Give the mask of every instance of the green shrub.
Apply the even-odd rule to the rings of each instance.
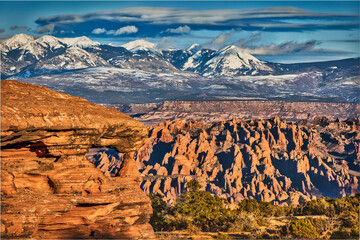
[[[150,223],[155,231],[161,231],[169,228],[169,224],[170,222],[166,217],[168,210],[169,212],[170,206],[161,198],[163,197],[159,194],[150,193],[149,196],[152,206],[153,210],[153,214],[151,215],[149,223]]]
[[[334,231],[340,228],[341,222],[339,219],[335,218],[321,217],[323,218],[312,218],[311,221],[317,232],[322,235],[325,234],[325,235],[329,235]]]
[[[352,212],[354,212],[358,213],[359,211],[360,194],[356,194],[355,196],[351,197],[334,198],[334,199],[329,198],[325,198],[326,202],[327,202],[331,205],[333,209],[331,210],[337,215],[338,215],[347,211]],[[327,215],[329,214],[328,212]]]
[[[302,205],[298,207],[297,212],[300,215],[322,215],[326,214],[328,208],[330,204],[326,201],[324,199],[318,198],[314,200],[307,201],[301,204]]]
[[[265,229],[258,229],[251,231],[250,238],[251,239],[270,239],[270,235],[268,233]]]
[[[259,209],[259,210],[263,216],[267,217],[274,216],[275,210],[276,210],[276,206],[271,204],[272,203],[268,202],[261,201],[258,203]]]
[[[218,239],[226,239],[224,240],[228,239],[231,239],[228,235],[224,233],[218,232],[215,238]]]
[[[335,231],[331,234],[330,239],[352,239],[352,237],[350,233],[344,229],[340,229],[342,230]]]
[[[265,226],[267,223],[266,219],[264,217],[260,216],[259,215],[256,219],[256,221],[259,226]]]
[[[352,227],[351,232],[350,234],[352,239],[358,239],[360,238],[359,231],[359,225]]]
[[[260,212],[260,210],[258,202],[254,199],[244,199],[239,202],[237,209],[240,212],[246,212],[255,214],[259,214]]]
[[[354,226],[359,226],[359,213],[354,211],[344,211],[346,212],[342,212],[339,216],[340,221],[342,222],[342,226],[344,226],[346,228],[352,228]]]
[[[201,228],[202,230],[207,231],[219,226],[226,225],[231,217],[230,210],[225,207],[226,199],[214,196],[208,192],[199,190],[201,186],[196,180],[191,180],[187,186],[189,190],[184,193],[180,195],[176,202],[176,205],[174,209],[174,213],[183,216],[187,216],[191,219],[191,223]]]
[[[283,229],[283,234],[290,234],[294,237],[296,238],[307,239],[313,239],[318,237],[318,234],[315,227],[314,227],[309,219],[297,219],[299,220],[291,221],[289,225]]]
[[[235,216],[235,218],[232,223],[230,223],[228,230],[230,232],[238,232],[245,231],[250,232],[258,228],[257,220],[256,216],[253,213],[241,212]]]
[[[191,234],[199,234],[197,233],[201,232],[201,228],[197,226],[190,223],[189,225],[188,223],[186,230]]]

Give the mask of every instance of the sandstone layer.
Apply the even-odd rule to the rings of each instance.
[[[360,104],[350,103],[305,102],[271,101],[166,101],[162,104],[133,104],[127,105],[107,104],[106,106],[117,109],[131,115],[136,119],[149,126],[154,126],[167,120],[183,120],[192,121],[215,122],[232,119],[233,117],[248,119],[265,119],[273,117],[278,117],[281,119],[289,121],[311,120],[317,116],[326,116],[334,119],[338,118],[344,120],[350,118],[355,118],[360,116]]]
[[[147,143],[138,151],[137,160],[143,179],[141,186],[146,193],[154,192],[162,195],[170,202],[177,198],[186,188],[186,183],[190,180],[195,178],[209,191],[213,194],[227,198],[229,202],[235,204],[243,198],[252,198],[277,204],[297,204],[302,201],[319,197],[338,197],[352,195],[359,191],[360,163],[360,128],[358,119],[351,119],[341,122],[340,120],[332,121],[324,117],[316,118],[313,122],[305,121],[297,123],[287,122],[276,117],[268,120],[240,120],[236,119],[210,124],[206,124],[202,122],[168,121],[151,128]]]
[[[1,85],[1,225],[1,236],[7,238],[118,238],[153,238],[153,231],[148,222],[152,210],[149,198],[140,188],[140,177],[133,155],[144,143],[148,134],[147,128],[141,123],[118,111],[89,103],[84,99],[53,91],[43,87],[20,82],[2,80]],[[125,154],[120,170],[113,178],[106,176],[84,156],[92,147],[107,147]]]

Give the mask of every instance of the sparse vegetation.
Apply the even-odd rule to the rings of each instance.
[[[221,232],[218,232],[216,236],[216,239],[232,239],[230,238],[229,237],[227,234]]]
[[[217,227],[225,225],[231,218],[230,214],[230,210],[226,208],[226,199],[211,195],[209,192],[204,191],[200,190],[201,186],[196,180],[192,180],[187,185],[189,190],[184,193],[177,199],[176,204],[174,208],[174,214],[183,218],[188,217],[186,223],[187,228],[192,225],[194,225],[200,228],[204,231],[208,231],[213,229]]]
[[[326,198],[307,201],[296,207],[273,205],[269,202],[257,201],[254,199],[245,199],[240,202],[235,209],[229,209],[226,199],[211,195],[209,192],[201,190],[201,185],[195,180],[191,180],[187,186],[188,190],[182,194],[172,206],[163,201],[161,194],[150,194],[151,199],[154,212],[150,220],[151,224],[156,231],[185,231],[187,238],[192,238],[188,236],[203,236],[204,232],[210,232],[207,237],[218,239],[245,238],[257,239],[266,238],[271,238],[273,239],[282,238],[315,239],[315,238],[328,239],[359,239],[359,209],[360,193],[352,197],[345,197],[334,199]],[[272,221],[278,222],[272,225]]]
[[[284,232],[287,236],[290,232],[290,235],[296,238],[305,239],[313,239],[318,238],[319,235],[314,226],[310,220],[311,219],[305,218],[307,219],[298,219],[290,222],[289,225],[284,227]]]

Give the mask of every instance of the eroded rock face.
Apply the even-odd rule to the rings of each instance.
[[[236,203],[244,198],[253,198],[278,204],[297,204],[302,201],[318,197],[338,197],[352,195],[359,191],[359,150],[360,132],[358,119],[351,119],[343,122],[330,120],[326,118],[317,118],[312,122],[304,121],[297,124],[285,122],[276,117],[269,120],[241,120],[235,119],[212,124],[205,124],[201,122],[169,121],[150,128],[149,138],[144,146],[138,151],[137,160],[143,178],[142,187],[145,192],[160,193],[171,202],[184,191],[187,182],[195,178],[211,193],[227,198],[230,203]]]
[[[1,237],[60,238],[153,238],[153,231],[148,222],[152,210],[149,198],[139,187],[141,179],[133,157],[135,153],[144,143],[148,134],[147,128],[139,122],[120,112],[90,103],[83,99],[50,90],[44,87],[13,81],[1,81],[1,147]],[[91,147],[109,147],[125,154],[120,170],[114,178],[107,177],[84,156]]]

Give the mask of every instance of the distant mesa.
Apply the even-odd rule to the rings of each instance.
[[[206,123],[213,123],[234,118],[245,119],[264,119],[274,117],[278,117],[284,120],[295,122],[306,120],[310,121],[319,116],[326,116],[332,119],[338,119],[345,120],[349,118],[360,118],[360,104],[350,103],[309,102],[295,102],[280,101],[244,100],[242,101],[165,101],[164,103],[140,104],[103,104],[105,106],[119,110],[132,116],[138,120],[149,126],[155,126],[162,122],[170,120],[202,121]]]

